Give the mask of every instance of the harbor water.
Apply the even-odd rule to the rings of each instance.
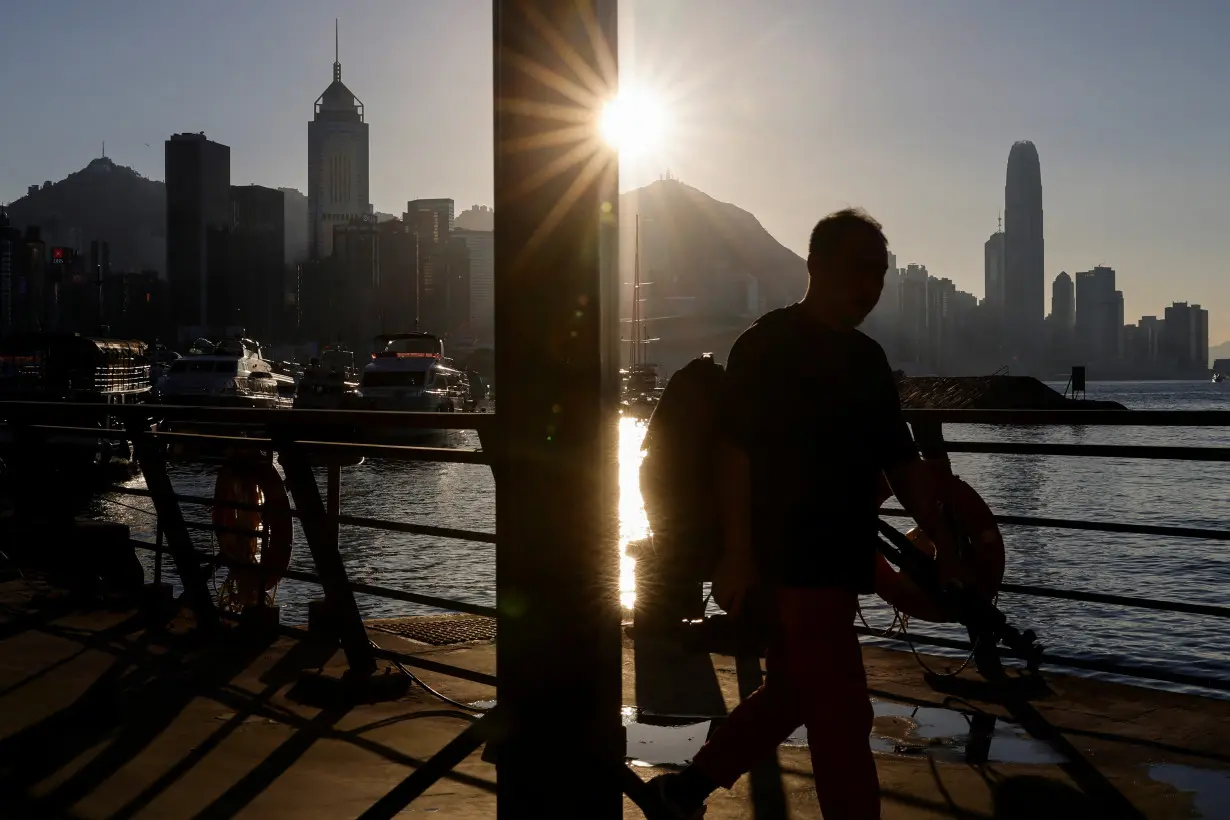
[[[1230,530],[1230,465],[1206,462],[955,454],[953,467],[1000,514]],[[1003,526],[1008,562],[1006,577],[1009,582],[1224,606],[1230,585],[1230,557],[1225,542]],[[1035,629],[1045,647],[1063,655],[1159,665],[1180,672],[1230,678],[1230,648],[1221,619],[1004,594],[999,602],[1014,624]],[[343,514],[486,531],[494,531],[494,481],[485,465],[369,462],[341,470]],[[343,526],[342,552],[352,580],[481,604],[495,604],[494,545]],[[1132,444],[1230,447],[1230,430],[1210,428],[988,427],[945,425],[949,441],[1000,440],[1037,443]],[[1133,410],[1218,410],[1230,407],[1227,387],[1206,382],[1090,383],[1089,398],[1117,400]],[[629,419],[621,423],[621,546],[647,535],[637,480],[643,424]],[[108,495],[98,499],[94,514],[130,523],[135,537],[152,541],[155,534],[151,502],[141,497]],[[277,591],[285,622],[302,622],[306,617],[306,602],[320,594],[318,587],[286,581]],[[172,478],[179,492],[212,496],[214,472],[209,466],[174,465]],[[360,595],[363,616],[371,618],[424,614],[430,609]],[[893,612],[871,596],[863,600],[866,620],[872,628],[888,627]],[[626,606],[634,600],[633,562],[622,557],[621,596]],[[958,638],[964,636],[955,629],[931,624],[913,624],[912,632]],[[301,537],[297,537],[292,567],[312,571],[311,559]],[[478,447],[475,433],[450,433],[449,446]],[[189,520],[206,520],[206,508],[184,507]],[[211,535],[197,534],[204,547]],[[139,476],[129,485],[143,487]]]

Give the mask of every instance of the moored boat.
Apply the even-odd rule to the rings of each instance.
[[[171,405],[247,407],[273,409],[290,407],[293,402],[294,379],[274,369],[262,356],[259,343],[247,338],[228,338],[210,346],[207,340],[197,340],[188,355],[171,362],[167,373],[158,386],[158,398],[161,403]]]

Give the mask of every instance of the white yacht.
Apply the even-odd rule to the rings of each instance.
[[[471,406],[470,390],[466,374],[445,359],[442,341],[432,334],[417,332],[376,336],[371,362],[364,367],[358,389],[358,405],[361,409],[419,412],[463,412]]]
[[[260,345],[248,338],[229,338],[213,344],[201,339],[195,342],[189,355],[173,361],[156,389],[163,404],[183,405],[279,408],[291,407],[295,383],[293,378],[277,371],[262,357]]]

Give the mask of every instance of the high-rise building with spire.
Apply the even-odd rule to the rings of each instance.
[[[1002,313],[1004,301],[1004,236],[1001,219],[997,230],[984,244],[984,300],[986,308],[997,319]]]
[[[1007,167],[1005,194],[1004,241],[1003,320],[1004,339],[1012,356],[1027,363],[1035,363],[1043,341],[1043,323],[1045,311],[1045,285],[1042,186],[1038,151],[1031,141],[1019,141],[1012,146]]]
[[[309,249],[313,259],[324,259],[332,254],[333,226],[349,224],[350,220],[369,214],[369,133],[362,103],[342,82],[337,26],[335,20],[335,58],[332,82],[315,103],[313,119],[308,123],[309,169],[308,177]]]

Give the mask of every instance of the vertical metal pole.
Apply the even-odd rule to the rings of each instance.
[[[625,751],[621,719],[621,650],[618,591],[617,502],[618,277],[612,255],[617,251],[618,171],[616,154],[597,137],[602,103],[613,95],[617,83],[616,0],[494,0],[496,374],[502,391],[495,419],[494,464],[497,492],[498,691],[509,725],[497,756],[499,817],[583,817],[589,820],[623,817],[620,782]],[[542,777],[542,760],[552,760],[551,777]]]
[[[162,550],[164,540],[162,527],[159,521],[156,531],[156,550],[154,556],[154,584],[160,584],[162,580],[162,561],[163,557]]]
[[[338,519],[340,512],[340,465],[332,460],[327,467],[326,510],[333,542],[340,544],[340,526]]]

